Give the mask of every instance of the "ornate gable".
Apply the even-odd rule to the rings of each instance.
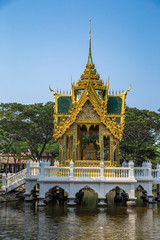
[[[98,115],[91,105],[89,101],[87,101],[84,106],[82,110],[78,115],[76,119],[76,120],[84,122],[93,121],[93,122],[96,121],[100,121],[100,119]]]

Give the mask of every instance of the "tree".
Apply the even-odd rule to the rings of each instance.
[[[14,140],[14,134],[12,133],[6,132],[8,131],[2,131],[4,130],[0,129],[0,146],[1,154],[2,152],[5,157],[8,157],[7,164],[8,166],[9,156],[11,155],[13,157],[15,165],[15,173],[17,170],[17,160],[25,159],[27,157],[21,154],[22,152]],[[21,146],[21,150],[22,148],[24,153],[24,151],[27,151],[27,147],[23,142],[18,144],[22,145]],[[7,168],[6,169],[7,171]]]
[[[53,109],[54,103],[50,102],[44,104],[40,103],[28,105],[26,105],[15,103],[11,103],[7,104],[1,103],[0,106],[0,124],[1,128],[0,149],[1,154],[8,151],[8,153],[12,153],[10,146],[15,146],[15,155],[18,156],[19,152],[24,154],[34,160],[36,159],[40,160],[41,158],[47,143],[49,143],[53,138]],[[6,138],[3,136],[7,134],[9,137]],[[8,140],[10,139],[10,145]]]
[[[46,145],[44,152],[47,153],[49,159],[49,155],[51,155],[51,165],[54,165],[54,159],[58,160],[59,158],[59,144],[53,141],[55,140],[53,139],[49,141]]]
[[[139,110],[135,108],[131,108],[127,107],[126,110],[126,118],[123,136],[122,142],[120,144],[120,148],[121,156],[122,160],[128,160],[133,159],[136,165],[140,165],[141,164],[143,160],[149,160],[154,161],[157,157],[159,153],[157,151],[155,144],[157,136],[158,133],[159,135],[160,127],[160,114],[155,112],[153,112],[146,110]]]

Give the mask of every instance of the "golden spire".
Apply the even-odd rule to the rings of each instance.
[[[94,80],[96,81],[96,85],[97,84],[97,80],[100,80],[100,78],[99,74],[97,74],[95,67],[94,63],[93,65],[91,50],[91,20],[89,20],[89,51],[88,60],[86,65],[86,69],[84,69],[84,73],[81,75],[81,79],[79,80],[77,84],[78,84],[79,87],[81,84],[81,80],[87,81],[90,80]],[[98,81],[98,86],[99,84],[102,85],[102,81],[100,81],[99,83]],[[84,84],[83,82],[82,85]]]
[[[89,53],[88,60],[88,64],[93,64],[92,60],[91,49],[91,20],[89,20]]]

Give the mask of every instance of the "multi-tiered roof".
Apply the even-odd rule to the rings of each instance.
[[[96,70],[92,60],[91,47],[91,32],[89,29],[89,51],[88,60],[86,66],[83,73],[77,83],[71,83],[71,87],[72,91],[71,94],[63,94],[53,91],[55,96],[54,131],[54,136],[55,140],[59,140],[76,120],[81,111],[82,111],[85,104],[88,100],[90,102],[94,110],[98,115],[100,120],[104,125],[117,140],[121,141],[122,137],[124,123],[125,105],[125,98],[129,89],[127,91],[120,93],[115,92],[115,94],[109,94],[109,82],[104,84]]]

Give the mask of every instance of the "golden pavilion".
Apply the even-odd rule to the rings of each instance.
[[[56,92],[50,88],[53,93],[55,98],[54,117],[54,132],[53,137],[59,144],[59,161],[61,165],[67,166],[72,159],[76,167],[77,166],[98,166],[102,160],[106,166],[119,166],[119,144],[122,138],[125,115],[125,100],[127,93],[130,89],[126,91],[118,92],[109,91],[109,80],[104,84],[96,70],[95,66],[93,63],[91,51],[91,24],[89,21],[89,53],[86,67],[79,80],[75,83],[71,81],[71,90],[70,94],[61,93]]]

